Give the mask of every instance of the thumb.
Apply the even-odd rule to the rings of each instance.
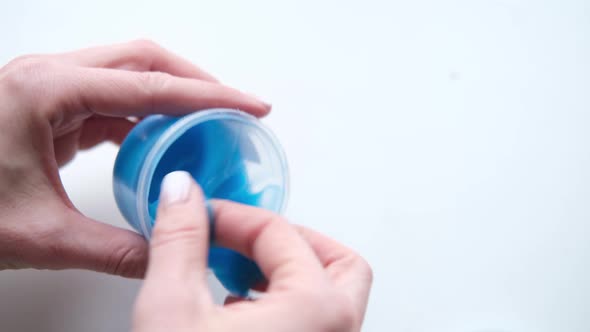
[[[62,241],[62,253],[69,268],[80,268],[133,278],[140,278],[144,276],[147,264],[148,246],[144,238],[136,233],[96,221],[85,216],[76,211],[72,211],[69,220],[73,225],[70,231],[64,233]]]
[[[156,222],[153,230],[150,247],[150,258],[146,280],[150,281],[184,283],[191,288],[198,287],[205,291],[207,287],[206,277],[209,228],[204,198],[202,191],[196,184],[189,173],[182,171],[175,171],[165,176],[162,183]]]

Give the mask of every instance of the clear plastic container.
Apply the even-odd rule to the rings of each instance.
[[[194,113],[181,117],[158,115],[149,116],[138,124],[128,135],[122,144],[115,163],[113,181],[114,192],[117,204],[123,215],[132,227],[149,239],[154,225],[162,178],[171,171],[182,170],[189,172],[201,186],[207,199],[213,198],[226,199],[267,209],[279,213],[283,211],[287,200],[288,186],[288,170],[285,156],[275,136],[256,118],[243,112],[226,109],[213,109]],[[209,253],[209,266],[223,285],[234,295],[245,295],[250,288],[264,279],[255,263],[233,251],[212,245]]]

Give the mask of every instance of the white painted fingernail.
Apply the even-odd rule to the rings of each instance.
[[[161,187],[160,204],[170,205],[183,202],[187,200],[189,196],[191,185],[192,177],[188,172],[182,171],[175,171],[166,175],[163,179]]]

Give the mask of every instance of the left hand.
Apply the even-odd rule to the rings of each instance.
[[[17,268],[57,269],[82,268],[130,277],[142,277],[145,271],[147,256],[147,245],[143,238],[135,233],[98,222],[81,214],[70,201],[62,185],[59,174],[59,167],[71,160],[79,149],[87,149],[106,141],[120,143],[135,123],[129,117],[141,117],[154,113],[181,115],[201,109],[217,107],[237,108],[260,117],[271,111],[269,105],[253,97],[221,84],[204,71],[181,58],[148,41],[137,41],[131,43],[88,49],[66,54],[25,56],[17,59],[0,69],[0,214],[0,269]]]

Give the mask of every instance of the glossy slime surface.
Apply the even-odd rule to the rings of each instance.
[[[277,175],[269,171],[278,167],[277,157],[269,147],[269,140],[260,130],[244,121],[223,118],[203,121],[187,129],[172,141],[172,143],[152,160],[156,167],[150,176],[146,202],[149,222],[148,228],[150,233],[155,221],[161,183],[164,176],[172,171],[181,170],[188,171],[202,188],[206,198],[226,199],[279,212],[284,200],[284,174]],[[264,276],[255,263],[234,251],[216,246],[213,240],[209,254],[209,266],[226,289],[236,295],[245,296],[250,288],[264,280]],[[120,208],[132,226],[141,231],[136,216],[129,216],[129,186],[123,181],[117,181],[118,166],[123,177],[130,170],[123,167],[125,163],[140,163],[141,155],[133,156],[133,149],[126,145],[127,138],[119,154],[115,167],[115,195]],[[135,148],[142,150],[141,139],[150,125],[148,117],[147,123],[141,123],[128,135],[136,137],[128,139]],[[161,117],[153,121],[162,121]]]

